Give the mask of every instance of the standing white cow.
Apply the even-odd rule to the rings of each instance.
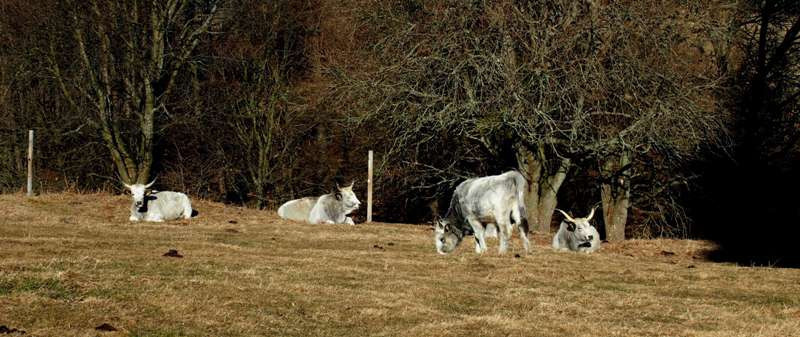
[[[155,179],[147,185],[139,184],[128,185],[123,183],[124,186],[129,189],[132,195],[133,201],[130,212],[130,221],[141,221],[162,222],[166,220],[173,220],[182,217],[185,219],[191,218],[192,212],[191,202],[186,194],[178,192],[164,191],[152,192],[147,190],[154,184]]]
[[[563,211],[556,209],[566,217],[561,223],[559,230],[553,238],[552,245],[553,248],[560,251],[573,251],[591,253],[600,248],[600,236],[595,227],[589,223],[594,214],[595,208],[592,208],[590,214],[585,218],[573,218]]]
[[[335,192],[317,197],[308,197],[289,201],[280,206],[278,210],[278,215],[282,218],[297,221],[306,221],[313,224],[347,224],[354,225],[352,218],[346,215],[359,208],[360,202],[353,192],[354,181],[349,186],[341,187],[337,186]]]
[[[527,189],[527,181],[519,172],[510,171],[499,175],[468,179],[457,186],[452,197],[448,212],[444,219],[435,219],[435,243],[438,254],[446,254],[454,250],[460,243],[466,235],[473,234],[475,239],[475,251],[480,254],[486,251],[485,232],[485,226],[489,224],[495,224],[500,238],[499,252],[503,253],[507,251],[508,242],[513,232],[513,225],[520,226],[520,235],[525,251],[529,251],[528,226],[524,201],[524,194]]]

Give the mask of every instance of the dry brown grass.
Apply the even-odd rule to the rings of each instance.
[[[469,241],[448,257],[435,254],[429,229],[422,226],[379,224],[352,226],[316,226],[280,221],[273,212],[252,210],[201,201],[195,202],[200,214],[196,219],[159,224],[128,223],[126,196],[59,194],[26,199],[20,195],[0,195],[0,324],[23,330],[34,336],[130,335],[135,336],[459,336],[793,336],[800,330],[800,271],[791,269],[747,268],[707,262],[702,257],[712,246],[706,242],[669,240],[633,241],[607,246],[593,256],[552,252],[548,247],[549,236],[537,233],[533,254],[515,258],[520,246],[515,237],[511,254],[498,256],[495,242],[490,242],[491,253],[476,257]],[[94,328],[108,322],[120,331],[102,333]],[[175,248],[184,258],[162,257],[163,252]]]

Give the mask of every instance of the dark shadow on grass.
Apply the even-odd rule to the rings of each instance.
[[[691,209],[696,220],[695,235],[719,243],[719,249],[709,253],[708,258],[713,261],[722,262],[733,262],[743,266],[760,266],[800,268],[800,199],[797,195],[800,188],[800,163],[789,163],[783,166],[754,163],[738,163],[728,158],[717,158],[699,167],[705,173],[700,182],[700,190],[694,192]]]

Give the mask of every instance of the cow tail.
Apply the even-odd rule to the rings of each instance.
[[[513,177],[514,179],[517,195],[517,199],[519,215],[520,224],[524,224],[526,227],[528,222],[527,217],[527,211],[525,201],[525,194],[528,188],[527,180],[523,177],[521,173],[514,171]]]

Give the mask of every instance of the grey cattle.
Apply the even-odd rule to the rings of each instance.
[[[596,251],[600,246],[600,236],[595,227],[589,223],[594,214],[595,209],[593,208],[588,216],[584,218],[573,218],[563,211],[558,209],[566,218],[561,222],[559,230],[553,238],[552,245],[553,248],[560,251],[572,251],[588,253]]]
[[[129,185],[123,183],[124,186],[130,190],[133,200],[130,211],[130,221],[142,221],[161,222],[167,220],[174,220],[182,217],[186,219],[191,218],[192,212],[191,203],[187,195],[179,192],[164,191],[152,192],[148,191],[149,187],[153,185],[154,181],[146,185],[140,184]]]
[[[473,234],[475,239],[475,251],[480,254],[486,251],[485,232],[485,226],[489,224],[495,224],[500,238],[499,252],[503,253],[507,250],[508,242],[513,232],[513,225],[520,226],[520,235],[525,251],[529,251],[528,226],[524,201],[524,195],[527,188],[527,181],[519,172],[510,171],[499,175],[468,179],[457,186],[455,190],[446,216],[442,219],[435,220],[435,243],[438,254],[446,254],[453,251],[460,243],[466,235]]]
[[[353,182],[349,186],[341,187],[337,186],[336,191],[332,193],[323,195],[319,197],[308,197],[289,201],[283,204],[278,210],[278,214],[281,218],[299,221],[306,221],[313,224],[347,224],[354,225],[352,218],[346,215],[359,208],[360,203],[353,191]]]

